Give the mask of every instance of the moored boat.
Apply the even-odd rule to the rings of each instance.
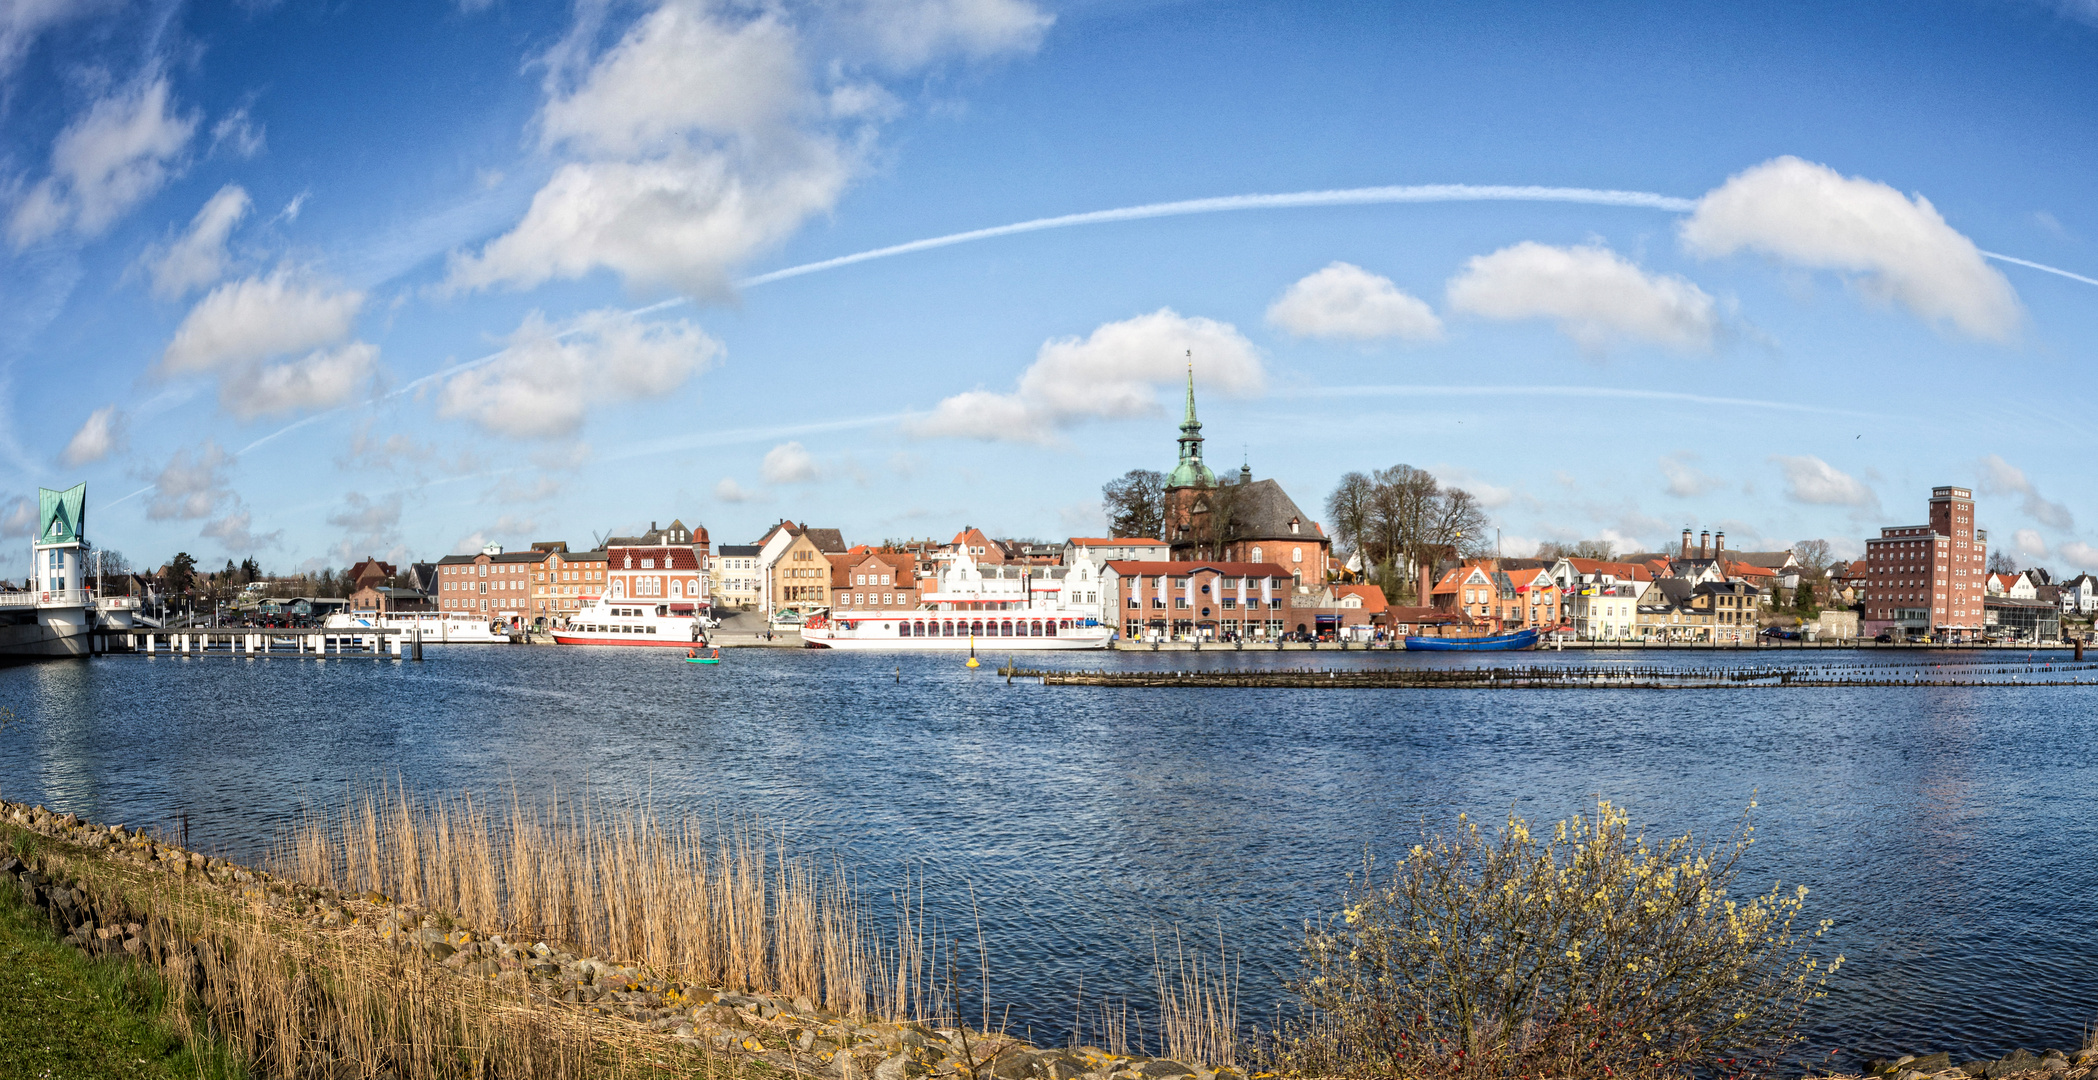
[[[1079,586],[1095,589],[1090,564],[1080,570],[1081,579],[1071,578],[1069,568],[981,566],[962,554],[926,584],[915,609],[839,610],[809,617],[801,626],[801,636],[809,647],[854,650],[917,651],[1000,651],[1094,649],[1106,647],[1115,629],[1100,622],[1096,591],[1086,594],[1090,601],[1078,598]]]
[[[1539,640],[1539,633],[1532,628],[1512,633],[1480,636],[1456,637],[1440,637],[1409,635],[1403,640],[1407,651],[1518,651],[1533,648]]]
[[[331,614],[323,623],[324,630],[352,638],[360,631],[379,629],[401,631],[420,630],[424,644],[501,644],[510,642],[509,633],[496,631],[487,617],[445,612],[357,612]]]
[[[673,647],[689,649],[705,642],[704,631],[693,604],[648,603],[600,597],[589,606],[569,617],[564,624],[551,632],[556,644],[638,647]]]

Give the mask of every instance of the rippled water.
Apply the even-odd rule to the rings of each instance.
[[[869,894],[882,896],[908,872],[922,876],[945,927],[974,936],[971,886],[993,962],[991,997],[1040,1039],[1062,1039],[1079,996],[1147,996],[1152,935],[1175,929],[1243,953],[1246,1014],[1273,1015],[1301,921],[1328,910],[1365,851],[1390,855],[1457,813],[1555,820],[1607,796],[1657,832],[1727,830],[1757,791],[1759,842],[1744,885],[1799,881],[1812,887],[1811,912],[1838,920],[1831,944],[1849,957],[1816,1029],[1816,1045],[1862,1055],[1927,1048],[1979,1054],[2074,1043],[2098,1011],[2098,870],[2091,747],[2098,687],[1612,691],[1340,691],[1112,690],[1012,684],[954,658],[742,649],[717,669],[619,650],[433,646],[428,663],[121,657],[0,669],[0,703],[23,720],[0,730],[0,792],[105,820],[164,826],[186,811],[195,845],[252,857],[305,798],[334,798],[347,783],[399,776],[423,792],[585,787],[696,814],[754,813],[807,845],[843,851]],[[1117,666],[1327,665],[1479,662],[1417,656],[1249,653],[1056,655],[1029,662]],[[1635,663],[1707,662],[1678,654]]]

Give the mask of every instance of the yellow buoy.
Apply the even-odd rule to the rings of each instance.
[[[971,634],[969,640],[970,644],[969,649],[969,656],[966,662],[966,667],[972,669],[978,668],[980,665],[975,655],[973,634]]]

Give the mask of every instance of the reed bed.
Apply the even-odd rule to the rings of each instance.
[[[445,912],[469,926],[633,963],[696,984],[805,1000],[842,1016],[953,1025],[957,997],[951,971],[942,976],[937,930],[926,921],[922,885],[907,880],[893,899],[896,910],[885,933],[869,918],[852,877],[838,864],[791,852],[783,839],[751,822],[665,822],[652,807],[611,809],[585,798],[528,800],[518,794],[496,807],[467,795],[426,800],[400,787],[382,786],[308,812],[277,843],[271,868],[284,877],[353,894],[374,891],[399,902]]]

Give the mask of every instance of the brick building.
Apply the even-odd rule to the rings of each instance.
[[[478,554],[446,556],[437,563],[439,591],[437,602],[440,611],[471,613],[521,626],[533,616],[532,578],[547,558],[546,552],[530,551],[504,553],[499,546],[492,545]]]
[[[533,572],[533,617],[535,624],[544,625],[563,620],[595,602],[606,586],[606,551],[570,552],[565,542],[552,541],[536,543],[532,547],[546,555],[542,565]]]
[[[906,611],[914,609],[919,601],[915,556],[908,553],[884,551],[861,546],[844,553],[828,556],[832,566],[832,610],[849,611]]]
[[[1981,634],[1985,625],[1986,533],[1975,528],[1971,489],[1943,485],[1932,490],[1927,525],[1884,527],[1880,537],[1866,540],[1863,635],[1873,637],[1886,633],[1900,639],[1969,640]]]

